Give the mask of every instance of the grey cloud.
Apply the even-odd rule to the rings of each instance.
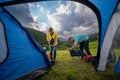
[[[70,15],[66,14],[62,14],[58,15],[59,14],[52,16],[55,17],[57,21],[61,24],[61,30],[62,32],[58,32],[58,33],[62,35],[66,35],[67,38],[69,35],[68,33],[68,35],[64,33],[63,32],[65,31],[67,31],[71,33],[72,35],[80,32],[83,33],[91,34],[97,32],[98,32],[98,25],[96,16],[92,11],[89,13],[86,12],[86,7],[88,10],[88,7],[84,6],[83,5],[80,11],[80,12],[77,13],[74,11],[76,7],[75,6],[74,4],[72,10],[73,8],[72,12],[73,11],[72,13],[74,14],[68,14]],[[81,26],[88,27],[89,29],[88,30],[84,30],[84,32],[82,29],[80,30],[81,29],[77,30],[73,30],[74,27],[79,28]]]
[[[20,5],[16,4],[18,5],[7,6],[6,9],[18,19],[25,27],[28,26],[30,26],[30,23],[33,23],[34,21],[31,15],[30,8],[29,10],[29,5],[27,4],[18,4]]]

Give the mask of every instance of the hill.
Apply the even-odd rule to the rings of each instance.
[[[46,35],[46,34],[37,30],[28,28],[26,29],[30,32],[31,32],[34,37],[39,44],[41,44],[41,46],[47,46]]]

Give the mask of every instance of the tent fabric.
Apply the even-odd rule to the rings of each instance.
[[[42,54],[43,51],[45,55],[45,51],[39,47],[40,49],[36,48],[33,42],[34,40],[32,41],[28,36],[25,30],[17,23],[16,22],[14,19],[1,8],[0,9],[0,19],[3,24],[4,24],[6,37],[9,50],[8,52],[8,56],[6,60],[3,64],[0,65],[0,80],[12,80],[24,74],[26,74],[32,71],[40,68],[44,68],[50,66],[46,63],[49,63],[49,59],[48,61],[44,59],[45,57],[46,56]],[[40,51],[41,50],[41,53]]]
[[[26,32],[29,38],[30,40],[31,38],[31,42],[32,41],[34,45],[39,51],[43,56],[45,61],[46,61],[46,65],[47,64],[50,69],[51,67],[51,65],[49,61],[48,57],[46,53],[46,50],[41,47],[43,46],[39,45],[39,44],[32,35],[32,34],[25,29],[24,29]]]
[[[116,61],[116,56],[114,50],[110,49],[109,54],[107,61],[107,63],[115,63]]]
[[[118,2],[118,0],[88,0],[91,2],[97,7],[100,12],[102,20],[102,25],[98,27],[102,28],[101,29],[101,32],[100,39],[101,37],[100,46],[101,49],[103,42],[106,31],[110,20],[114,10]],[[104,8],[104,9],[103,10],[103,8]]]
[[[7,49],[8,51],[6,41],[5,37],[4,30],[2,23],[0,21],[0,27],[1,25],[0,30],[0,46],[1,44],[0,49],[0,63],[1,63],[6,59],[7,55]]]
[[[117,64],[114,71],[116,74],[120,74],[120,56],[117,63]]]
[[[109,52],[111,48],[113,39],[116,32],[120,24],[120,13],[116,12],[118,13],[114,13],[114,14],[107,29],[107,30],[103,43],[101,50],[100,59],[98,67],[98,70],[103,70],[104,71],[106,66],[107,60],[109,53]]]
[[[0,0],[0,3],[12,1],[14,0]]]
[[[108,27],[111,18],[115,9],[116,9],[116,7],[119,2],[118,0],[113,0],[115,1],[111,0],[106,0],[108,1],[104,0],[100,1],[102,0],[99,0],[95,1],[97,0],[90,0],[90,2],[92,2],[98,9],[101,15],[101,26],[99,26],[99,34],[100,32],[99,39],[99,49],[98,47],[99,50],[97,54],[97,65],[96,69],[98,70],[105,71],[105,69],[107,62],[108,55],[111,47],[112,41],[113,40],[108,37],[111,37],[110,34],[109,34],[107,32],[108,31],[109,27],[109,25]],[[114,33],[116,32],[113,32],[112,37],[114,37]],[[110,28],[109,32],[110,33],[112,29]],[[106,35],[106,33],[108,34],[109,35]],[[105,39],[105,34],[106,36],[106,37]],[[110,44],[109,41],[107,41],[110,40]],[[106,39],[107,39],[108,40],[104,40]],[[108,44],[110,45],[107,45]]]

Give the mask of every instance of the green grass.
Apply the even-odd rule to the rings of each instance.
[[[92,42],[91,41],[89,45],[90,49],[96,49],[97,51],[98,46],[98,42],[96,41]]]
[[[72,58],[69,53],[68,50],[60,50],[58,51],[57,52],[57,57],[55,65],[54,65],[50,71],[46,74],[40,77],[38,80],[120,80],[120,75],[114,74],[113,71],[113,65],[111,70],[111,67],[109,67],[110,70],[106,72],[101,72],[95,71],[94,67],[93,66],[90,62],[85,62],[87,61],[82,60],[77,57]],[[95,55],[97,51],[98,50],[94,48],[97,46],[94,45],[94,47],[92,45],[91,51],[93,55]],[[116,49],[115,51],[118,57],[118,53],[120,52],[120,50]],[[97,44],[93,42],[94,43],[89,44],[91,45],[92,44]]]

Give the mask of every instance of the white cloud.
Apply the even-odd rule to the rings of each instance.
[[[36,2],[36,7],[39,8],[41,6],[37,3]]]
[[[57,12],[53,14],[49,14],[49,13],[47,14],[48,18],[48,19],[53,27],[54,27],[57,32],[58,30],[59,35],[64,36],[62,35],[66,36],[66,38],[70,36],[68,35],[73,35],[77,33],[85,33],[89,34],[93,32],[94,30],[94,32],[98,32],[98,28],[97,19],[95,15],[92,10],[91,10],[87,7],[79,3],[74,2],[72,3],[73,2],[69,2],[65,5],[63,4],[59,4],[61,5],[57,8],[56,9]]]
[[[59,23],[59,18],[56,17],[59,15],[55,14],[50,15],[49,13],[47,14],[48,20],[49,20],[51,24],[50,25],[55,29],[53,30],[60,31],[61,31],[61,23]]]
[[[79,26],[81,27],[74,27],[73,30],[78,32],[81,31],[85,31],[89,29],[89,27]]]
[[[43,6],[40,7],[39,5],[40,12],[44,12],[45,10]]]
[[[35,23],[36,22],[37,22],[39,18],[38,16],[34,16],[33,18]]]
[[[71,14],[71,10],[68,8],[69,7],[62,4],[60,4],[59,8],[56,9],[58,14]]]
[[[48,25],[45,23],[41,23],[39,29],[37,29],[45,33],[48,31]]]

